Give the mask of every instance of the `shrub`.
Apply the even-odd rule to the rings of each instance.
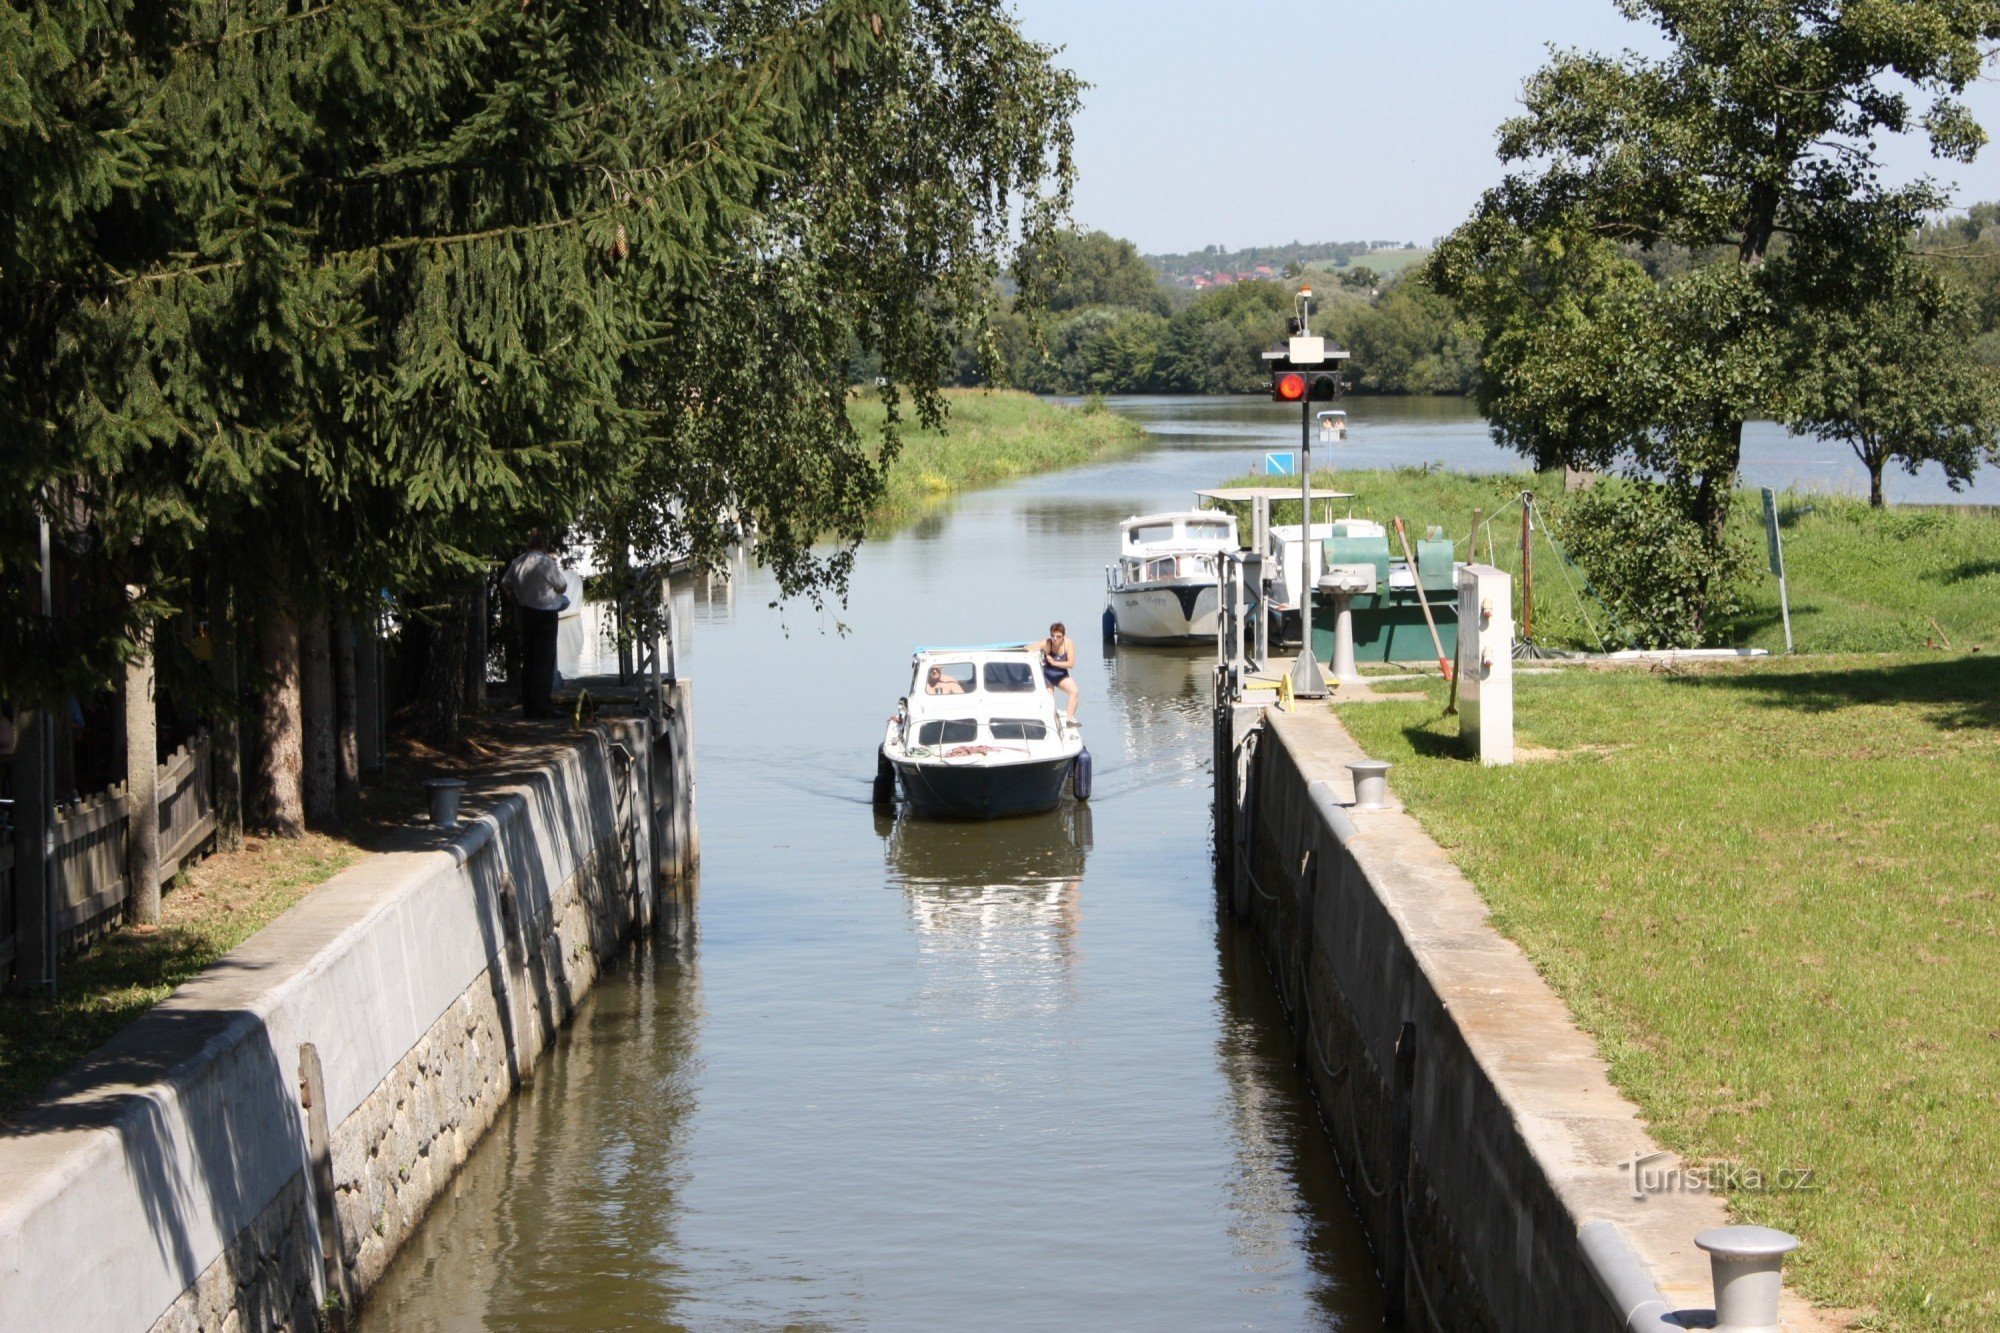
[[[1688,516],[1669,487],[1647,481],[1609,480],[1567,498],[1551,520],[1557,537],[1615,613],[1638,648],[1699,647],[1740,612],[1746,587],[1755,567],[1755,548],[1739,534],[1727,534],[1716,543]]]

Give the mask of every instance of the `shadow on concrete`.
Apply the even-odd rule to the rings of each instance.
[[[52,1085],[43,1102],[0,1131],[11,1140],[61,1135],[71,1131],[109,1130],[119,1137],[125,1168],[141,1201],[158,1254],[184,1289],[194,1283],[214,1256],[204,1259],[206,1236],[220,1236],[225,1248],[247,1222],[258,1217],[307,1163],[296,1089],[297,1059],[282,1060],[259,1017],[245,1008],[176,1006],[170,1001],[126,1027],[79,1068]],[[181,1104],[185,1144],[177,1133],[162,1088]],[[211,966],[209,975],[232,970],[227,957]],[[197,1055],[218,1048],[220,1059],[198,1062]]]

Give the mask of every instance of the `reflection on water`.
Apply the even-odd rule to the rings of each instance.
[[[922,955],[950,963],[943,984],[970,986],[970,1003],[983,1006],[1058,1006],[1066,996],[1080,931],[1085,860],[1091,846],[1093,817],[1089,804],[1070,802],[1055,812],[1002,822],[917,820],[905,811],[876,815],[877,832],[883,836],[889,882],[903,889]],[[970,966],[961,966],[960,954],[970,957]]]

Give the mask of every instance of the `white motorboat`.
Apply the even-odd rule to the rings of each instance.
[[[1222,555],[1237,548],[1237,531],[1234,517],[1214,511],[1195,510],[1133,517],[1121,522],[1119,559],[1107,568],[1107,602],[1104,618],[1104,635],[1122,643],[1165,644],[1214,641],[1219,599],[1218,572]]]
[[[995,645],[969,648],[923,648],[914,653],[911,685],[890,719],[879,754],[874,796],[878,806],[892,802],[897,783],[914,814],[959,818],[995,818],[1048,811],[1060,804],[1066,780],[1077,800],[1089,799],[1090,761],[1077,724],[1063,717],[1058,695],[1045,680],[1039,651]]]

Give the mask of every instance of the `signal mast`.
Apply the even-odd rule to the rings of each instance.
[[[1344,386],[1340,374],[1341,363],[1349,358],[1348,350],[1328,346],[1325,338],[1310,334],[1311,287],[1302,287],[1296,295],[1296,313],[1287,347],[1262,354],[1271,371],[1271,397],[1275,401],[1300,403],[1301,411],[1300,476],[1301,480],[1300,589],[1301,649],[1290,673],[1291,691],[1298,698],[1323,698],[1329,692],[1312,645],[1312,600],[1314,589],[1310,580],[1311,510],[1311,476],[1310,453],[1314,402],[1338,399]]]

